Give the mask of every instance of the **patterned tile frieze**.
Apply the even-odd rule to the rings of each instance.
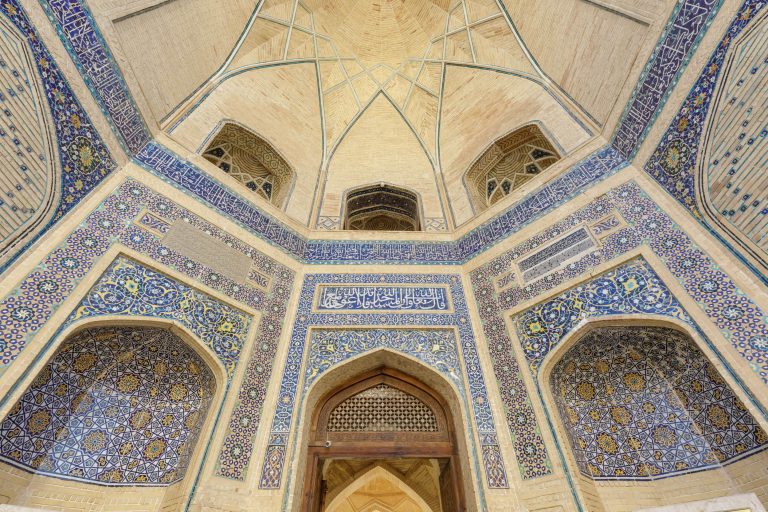
[[[166,329],[142,327],[90,328],[68,338],[0,425],[0,460],[33,473],[106,485],[166,486],[182,480],[216,389],[215,379],[207,365],[187,344]]]
[[[0,4],[0,15],[5,16],[20,33],[31,51],[36,73],[40,78],[46,103],[52,119],[60,168],[60,198],[52,218],[36,235],[38,237],[77,204],[111,172],[117,167],[115,161],[48,50],[42,42],[26,14],[17,0],[6,0]],[[24,124],[24,120],[14,114],[6,105],[5,116],[12,120],[1,133],[0,137],[18,137],[20,132],[17,124]],[[19,254],[35,240],[33,239],[14,254]],[[1,272],[12,261],[6,261],[0,268]],[[0,105],[8,101],[1,96]],[[25,182],[18,185],[22,187],[30,184]],[[3,94],[13,94],[7,91]]]
[[[152,137],[125,83],[121,73],[92,16],[84,0],[39,0],[88,86],[125,147],[133,154],[137,153]]]
[[[708,359],[688,336],[672,328],[636,327],[602,327],[585,335],[554,367],[550,382],[557,407],[580,472],[593,480],[648,480],[718,468],[764,450],[768,445],[768,437]]]
[[[542,465],[535,466],[537,448],[544,450],[515,355],[520,350],[513,345],[504,321],[505,312],[524,302],[536,302],[538,297],[561,284],[588,274],[596,267],[646,245],[658,256],[699,306],[712,320],[737,353],[743,357],[764,381],[768,382],[768,318],[762,310],[734,284],[728,276],[636,184],[630,182],[615,189],[533,237],[514,246],[507,252],[474,270],[470,275],[501,396],[506,407],[508,424],[514,440],[518,461],[527,451],[534,454],[531,467],[540,468],[527,474],[534,477],[547,469]],[[526,255],[560,237],[580,225],[588,225],[600,242],[600,246],[536,281],[524,284],[517,275],[516,262]],[[660,289],[658,278],[650,276],[650,284],[624,302],[629,311],[651,311],[659,304],[671,311],[675,311],[676,300],[665,290]],[[560,325],[571,322],[568,309],[556,301],[541,314]],[[626,288],[620,282],[606,289],[609,293],[606,297],[594,296],[596,303],[612,304]],[[618,229],[605,230],[601,219],[618,214],[623,220]],[[536,345],[535,350],[542,351],[542,346]]]
[[[293,450],[296,450],[297,434],[291,429],[302,413],[301,407],[308,385],[331,366],[365,351],[386,347],[409,354],[434,367],[452,381],[460,383],[470,396],[474,422],[480,441],[484,470],[489,488],[508,488],[507,477],[500,453],[493,418],[460,280],[455,275],[337,274],[313,274],[306,276],[299,301],[299,307],[288,353],[260,480],[260,489],[276,489],[281,486],[289,443],[293,438]],[[369,285],[379,286],[449,286],[454,312],[394,312],[390,313],[350,312],[328,312],[312,310],[318,286]],[[458,330],[458,340],[451,341],[445,334],[447,327]],[[354,326],[381,326],[364,329]],[[461,353],[455,348],[458,341]]]
[[[612,145],[624,158],[631,159],[635,154],[675,85],[686,65],[722,4],[722,0],[682,0],[677,3],[664,31],[641,75],[615,132]]]
[[[161,145],[153,142],[144,147],[136,158],[140,165],[153,172],[180,189],[190,193],[206,204],[214,207],[257,235],[298,259],[310,263],[326,264],[335,263],[367,263],[460,264],[479,254],[576,195],[579,191],[621,169],[626,163],[617,152],[608,147],[599,150],[537,191],[516,203],[497,217],[473,230],[456,242],[380,241],[328,241],[307,239],[261,210],[252,203],[235,193],[189,162],[185,161]]]

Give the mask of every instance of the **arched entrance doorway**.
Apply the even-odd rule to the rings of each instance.
[[[309,512],[333,512],[329,505],[336,510],[339,496],[350,496],[363,489],[365,499],[378,504],[381,510],[398,510],[397,503],[421,504],[407,509],[428,512],[466,511],[453,417],[445,401],[437,392],[416,378],[387,367],[382,367],[346,381],[322,397],[314,411],[307,449],[307,466],[302,499],[302,510]],[[370,476],[379,467],[397,478],[371,480]],[[367,475],[368,486],[363,488],[360,478]]]

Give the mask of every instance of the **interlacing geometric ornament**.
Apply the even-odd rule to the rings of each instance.
[[[263,489],[280,489],[290,441],[292,453],[296,451],[297,434],[294,425],[300,422],[304,400],[309,386],[329,369],[352,357],[384,348],[414,357],[435,369],[455,384],[461,393],[460,400],[472,400],[467,406],[474,418],[464,418],[468,425],[474,425],[480,442],[483,466],[489,488],[508,488],[507,478],[497,439],[493,417],[460,279],[456,275],[338,274],[309,274],[305,279],[277,403],[259,485]],[[428,287],[440,284],[449,286],[454,312],[430,312],[373,313],[363,310],[352,312],[314,312],[313,305],[317,287],[325,285],[354,284],[364,286],[380,285],[384,286],[421,284]],[[355,328],[354,325],[379,326],[375,328]],[[458,331],[458,340],[453,332]]]
[[[290,166],[274,149],[271,145],[247,129],[233,123],[225,123],[221,130],[216,134],[203,152],[203,157],[246,186],[247,188],[280,207],[284,204],[296,175]]]
[[[20,206],[17,202],[40,182],[38,166],[54,167],[53,158],[60,159],[56,168],[60,170],[60,189],[45,200],[50,201],[58,194],[58,203],[51,206],[42,204],[40,208],[52,207],[55,212],[49,222],[33,236],[38,236],[71,209],[112,171],[117,167],[109,151],[50,54],[17,0],[4,0],[0,5],[0,16],[6,17],[14,27],[4,22],[2,26],[7,36],[24,40],[17,42],[16,56],[6,53],[0,67],[17,86],[4,90],[0,100],[3,104],[4,116],[9,122],[0,132],[0,138],[11,142],[17,149],[12,152],[18,159],[18,182],[13,184],[13,197],[4,197],[0,202],[0,210],[9,208],[13,216],[31,214],[22,211],[30,205]],[[33,101],[34,92],[28,89],[39,83],[42,87],[41,96],[45,96],[47,105],[37,102],[38,110],[35,121],[29,120],[22,110],[22,99]],[[19,132],[18,124],[38,126],[40,130],[46,130],[47,114],[53,122],[54,133],[36,142],[28,138],[32,135]],[[18,58],[25,58],[27,49],[31,54],[28,64],[22,65]],[[19,254],[23,248],[16,246],[13,254]],[[32,243],[33,239],[25,239],[25,247]],[[0,270],[10,262],[5,260]],[[38,109],[48,110],[46,115]],[[52,175],[46,179],[54,180]]]
[[[768,437],[708,359],[687,335],[673,329],[649,327],[610,327],[593,330],[577,342],[556,365],[551,376],[551,387],[580,472],[592,479],[645,480],[721,467],[768,448]]]
[[[656,254],[689,294],[712,320],[737,353],[747,361],[764,382],[768,382],[768,316],[736,286],[732,280],[635,183],[629,182],[614,189],[573,214],[566,217],[535,236],[512,247],[506,252],[474,270],[470,274],[501,397],[504,403],[518,461],[527,453],[531,453],[531,461],[521,466],[524,477],[538,476],[534,468],[541,467],[541,457],[534,449],[544,450],[515,354],[521,348],[511,341],[504,319],[504,312],[524,302],[539,303],[538,297],[557,286],[590,273],[596,267],[646,245]],[[517,274],[516,262],[538,249],[581,225],[587,226],[598,239],[600,246],[574,259],[565,259],[558,269],[530,283],[523,284]],[[655,275],[647,274],[651,287],[642,293],[658,301],[647,308],[667,304],[661,309],[676,314],[671,297]],[[625,300],[627,296],[616,293],[624,288],[624,284],[617,283],[611,288],[615,293],[604,298],[594,297],[609,309],[613,301],[625,301],[625,307],[642,309],[645,305]],[[602,219],[618,214],[624,222],[619,229],[605,229]],[[550,342],[539,345],[532,343],[534,355]],[[555,317],[557,322],[564,322],[569,318],[566,313]]]
[[[569,290],[554,298],[538,304],[515,316],[514,321],[524,354],[531,370],[535,373],[548,353],[580,322],[587,318],[630,314],[668,316],[688,323],[692,321],[677,300],[649,266],[641,259],[636,259],[583,284]]]
[[[86,329],[65,340],[52,360],[37,376],[27,391],[0,424],[0,460],[34,473],[106,485],[167,486],[183,479],[216,387],[215,379],[205,362],[179,338],[165,329],[141,327]]]
[[[120,315],[159,318],[177,321],[191,331],[213,351],[227,370],[228,377],[232,377],[244,345],[252,319],[247,314],[157,272],[126,258],[118,258],[94,286],[68,319],[68,323],[83,319],[106,315]]]
[[[499,139],[479,157],[467,172],[465,179],[469,186],[470,196],[476,209],[482,210],[502,199],[559,160],[558,153],[537,125],[527,125]]]
[[[329,415],[326,430],[330,432],[437,432],[439,428],[435,414],[426,404],[416,397],[398,389],[384,384],[380,384],[360,392],[346,399],[335,407]]]

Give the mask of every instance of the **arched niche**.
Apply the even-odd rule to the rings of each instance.
[[[718,369],[687,332],[677,326],[654,321],[644,325],[636,321],[623,324],[601,322],[584,329],[572,337],[541,368],[539,382],[545,404],[555,419],[555,433],[565,450],[565,460],[573,475],[583,503],[589,511],[628,511],[638,508],[637,495],[641,493],[646,506],[662,506],[748,492],[764,493],[768,484],[753,480],[746,483],[739,476],[768,461],[768,436]]]
[[[420,199],[417,193],[403,188],[382,183],[378,183],[354,189],[345,193],[343,223],[344,229],[351,230],[400,231],[421,231],[423,224]]]
[[[768,177],[765,161],[768,150],[768,111],[765,107],[768,96],[768,61],[765,57],[768,28],[768,14],[764,12],[755,18],[732,44],[722,65],[722,73],[715,90],[703,137],[701,157],[695,170],[696,182],[696,201],[702,213],[717,232],[736,247],[751,261],[757,264],[764,274],[768,274]],[[687,167],[696,165],[690,158],[697,153],[694,141],[679,138],[671,141],[661,159],[661,166],[668,175],[677,178]],[[680,124],[689,122],[688,118],[682,118]]]
[[[461,419],[468,417],[461,404],[457,390],[437,372],[417,361],[390,350],[382,349],[349,360],[341,365],[330,369],[309,388],[303,409],[306,420],[302,422],[296,465],[300,476],[295,480],[292,510],[316,510],[318,487],[324,461],[351,458],[380,462],[395,459],[422,459],[436,461],[453,476],[454,481],[444,480],[447,489],[454,488],[458,496],[453,504],[444,497],[444,512],[456,510],[477,510],[475,488],[466,436],[472,429]],[[380,432],[381,438],[371,438],[368,432],[337,432],[326,439],[327,430],[319,426],[329,411],[346,399],[364,390],[374,388],[383,382],[410,394],[415,393],[444,419],[437,431],[428,433],[424,438],[433,437],[429,442],[410,431],[406,437],[395,432]]]
[[[148,325],[129,324],[118,320],[113,326],[102,322],[87,323],[70,332],[58,346],[55,353],[38,372],[18,401],[0,424],[0,462],[26,476],[24,480],[6,481],[0,489],[16,505],[45,506],[35,500],[59,480],[66,480],[67,500],[87,500],[99,503],[109,511],[110,504],[135,502],[135,510],[155,511],[184,498],[199,468],[202,452],[200,441],[209,435],[212,425],[211,409],[220,401],[225,377],[223,369],[210,363],[210,356],[200,343],[176,326],[155,323]]]
[[[276,151],[272,145],[249,129],[234,122],[224,122],[216,134],[210,140],[201,154],[204,158],[235,179],[251,191],[280,208],[284,208],[295,180],[295,172],[285,159]]]
[[[533,123],[521,127],[498,139],[477,158],[464,175],[464,182],[476,212],[480,212],[498,202],[518,188],[543,172],[562,157],[537,123]]]
[[[4,16],[0,16],[0,75],[4,85],[1,93],[3,122],[0,128],[0,144],[3,154],[0,206],[0,266],[11,258],[37,235],[52,218],[59,202],[60,190],[59,163],[54,132],[44,91],[31,50],[24,35]],[[78,160],[95,160],[90,143],[76,139],[66,150]],[[86,166],[76,172],[89,173],[94,169]]]

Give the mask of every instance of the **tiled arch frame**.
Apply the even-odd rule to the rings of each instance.
[[[585,489],[595,484],[591,479],[582,475],[570,442],[564,418],[558,408],[555,395],[550,383],[550,378],[555,367],[570,351],[592,331],[601,328],[663,327],[677,332],[688,338],[705,359],[709,362],[738,400],[745,404],[749,403],[751,397],[744,391],[743,383],[723,366],[722,360],[702,333],[690,324],[671,317],[649,317],[637,315],[621,315],[609,317],[599,317],[586,319],[570,332],[545,360],[534,377],[535,387],[544,410],[546,421],[551,433],[575,499],[583,504],[587,502],[586,495],[596,493],[595,489]],[[764,431],[768,423],[763,415],[748,406],[749,413]],[[764,450],[764,446],[735,461],[740,461]],[[692,472],[715,471],[718,467],[694,469]],[[672,478],[690,473],[668,475]]]
[[[212,399],[185,476],[173,493],[176,498],[190,501],[207,461],[213,436],[218,427],[226,404],[231,402],[229,392],[232,388],[234,372],[240,360],[248,358],[249,347],[253,345],[259,313],[241,310],[216,297],[194,288],[148,266],[155,263],[145,263],[130,258],[118,248],[112,248],[104,258],[109,263],[100,275],[96,275],[92,286],[83,292],[80,300],[57,329],[52,334],[40,333],[45,337],[38,349],[28,353],[32,360],[20,366],[25,368],[0,403],[0,408],[15,403],[23,394],[37,375],[55,355],[61,343],[85,329],[109,326],[141,326],[166,328],[180,339],[202,359],[214,375],[216,382],[216,391]],[[172,287],[177,296],[173,301],[158,300],[158,295],[146,294],[129,304],[111,300],[110,295],[119,295],[133,288],[132,278],[141,278],[142,285],[152,281],[155,286]],[[223,312],[226,323],[232,327],[224,337],[211,336],[203,322],[198,322],[190,317],[202,309],[215,309],[214,316]],[[132,256],[140,257],[127,251]]]
[[[573,453],[570,448],[565,426],[559,413],[549,379],[556,364],[591,331],[604,327],[662,327],[674,330],[689,338],[705,359],[709,361],[724,380],[727,386],[746,407],[764,430],[768,425],[768,415],[765,404],[761,403],[745,382],[738,375],[719,348],[715,346],[654,269],[654,258],[642,252],[628,254],[601,273],[577,283],[573,283],[566,290],[542,297],[536,305],[507,315],[510,337],[523,366],[527,368],[527,379],[531,384],[530,389],[535,389],[537,400],[543,409],[543,419],[548,428],[551,442],[556,446],[560,464],[569,483],[574,500],[580,509],[585,509],[584,504],[588,502],[584,488],[591,481],[582,479]],[[620,281],[621,274],[626,270],[644,275],[657,290],[656,294],[666,296],[662,302],[666,306],[655,313],[627,307],[627,301],[620,300],[608,301],[596,308],[590,304],[582,302],[582,293],[597,281],[604,279]],[[576,320],[562,322],[556,321],[557,326],[552,345],[540,350],[532,349],[523,331],[522,323],[531,319],[530,312],[534,310],[540,313],[554,304],[561,305],[568,302],[583,310]],[[547,325],[542,323],[542,328],[546,331]]]

